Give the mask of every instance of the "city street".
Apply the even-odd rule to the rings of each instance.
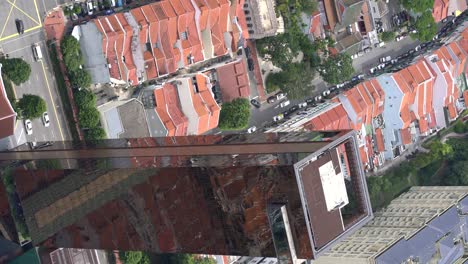
[[[15,94],[17,99],[21,98],[24,94],[31,94],[38,95],[46,101],[48,114],[50,119],[50,127],[46,128],[43,124],[41,119],[32,120],[33,134],[25,136],[28,142],[38,141],[36,142],[54,140],[58,141],[71,139],[65,116],[52,69],[48,52],[45,41],[45,35],[42,27],[42,23],[47,10],[50,10],[63,1],[49,0],[19,0],[13,1],[7,0],[0,2],[0,12],[1,21],[4,26],[0,34],[0,51],[12,58],[22,58],[31,65],[31,76],[27,82],[15,87]],[[41,48],[43,57],[41,61],[35,61],[32,51],[32,44],[38,44]],[[16,18],[22,20],[24,25],[24,34],[18,35],[15,22]]]

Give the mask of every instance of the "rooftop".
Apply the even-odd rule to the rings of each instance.
[[[216,69],[217,75],[217,85],[221,91],[222,97],[224,102],[229,102],[237,98],[242,97],[247,98],[250,94],[250,89],[249,78],[246,71],[246,67],[242,59],[225,65],[220,67]]]
[[[16,113],[12,107],[8,98],[3,81],[1,71],[1,63],[0,66],[0,139],[13,135],[14,133],[16,118]]]

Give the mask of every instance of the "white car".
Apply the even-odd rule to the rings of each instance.
[[[32,128],[32,124],[31,120],[27,119],[24,122],[25,127],[27,135],[31,135],[33,132]]]
[[[303,108],[307,106],[307,103],[305,102],[301,103],[298,104],[298,108]]]
[[[327,96],[330,95],[331,92],[329,91],[331,90],[326,89],[328,90],[323,91],[322,94],[325,98]]]
[[[358,58],[358,54],[354,54],[352,55],[351,56],[352,59],[357,59]]]
[[[361,74],[357,76],[359,78],[357,79],[363,80],[365,76],[364,74]]]
[[[93,3],[92,1],[88,1],[87,3],[88,15],[93,15],[94,7]]]
[[[398,62],[398,59],[392,59],[391,62],[391,64],[394,64]]]
[[[280,93],[276,94],[277,101],[278,100],[280,100],[286,97],[286,94],[284,93]]]
[[[380,69],[384,69],[385,67],[385,63],[382,63],[378,65],[377,68]]]
[[[397,36],[396,39],[397,43],[398,42],[404,39],[404,36]]]
[[[284,115],[282,114],[280,114],[273,117],[274,122],[275,121],[279,121],[283,119],[284,117]]]
[[[372,75],[376,70],[376,67],[374,67],[370,69],[369,71]]]
[[[250,127],[248,130],[247,128],[247,133],[249,133],[249,134],[254,132],[258,129],[254,126]]]
[[[42,121],[45,127],[49,127],[50,125],[50,120],[47,112],[44,112],[42,116]]]
[[[380,58],[380,62],[382,63],[391,61],[391,56],[388,56]]]
[[[417,46],[416,46],[414,50],[416,51],[416,52],[421,50],[421,46],[419,45]]]
[[[290,101],[289,100],[285,100],[287,101],[284,101],[280,103],[280,107],[282,108],[287,106],[290,105]]]
[[[314,100],[315,98],[315,102],[319,102],[322,98],[322,96],[320,95],[316,96],[315,96]]]

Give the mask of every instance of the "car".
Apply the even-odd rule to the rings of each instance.
[[[358,57],[362,57],[364,54],[364,52],[362,51],[360,51],[357,53]]]
[[[330,95],[331,91],[327,89],[328,90],[326,90],[322,92],[322,96],[326,97],[326,96]]]
[[[290,101],[288,100],[281,102],[280,105],[281,108],[288,106],[290,103]]]
[[[358,54],[354,54],[352,55],[351,56],[352,59],[357,59],[358,58]]]
[[[340,88],[344,87],[345,83],[342,83],[335,86],[338,88]]]
[[[439,37],[437,33],[433,38],[433,41],[437,40]]]
[[[378,60],[382,63],[383,63],[391,61],[392,57],[391,59],[391,56],[385,56],[387,57],[383,57]]]
[[[385,42],[381,41],[382,42],[376,43],[375,42],[374,47],[377,47],[375,48],[380,47],[381,47],[385,46]]]
[[[18,34],[24,34],[24,24],[22,20],[18,19],[16,19],[15,22]]]
[[[317,97],[316,95],[314,99],[316,103],[317,102],[318,102],[322,100],[322,96],[321,95],[317,95]]]
[[[44,112],[42,116],[42,121],[45,127],[49,127],[50,125],[50,121],[49,116],[47,112]]]
[[[27,135],[31,135],[33,132],[32,128],[32,124],[31,120],[27,119],[24,121],[24,125],[26,130]]]
[[[42,57],[42,52],[40,47],[37,43],[32,45],[32,50],[34,58],[37,61],[41,61],[43,56]]]
[[[419,45],[415,47],[414,51],[416,51],[416,52],[421,50],[421,46]]]
[[[284,115],[282,114],[278,114],[280,115],[277,115],[273,117],[273,121],[279,121],[283,119],[284,119]]]
[[[93,15],[94,7],[93,3],[92,1],[88,1],[87,4],[88,15],[91,15],[89,16]]]
[[[248,58],[247,63],[248,63],[248,67],[249,71],[253,71],[255,67],[254,66],[254,62],[252,58]]]
[[[368,47],[363,50],[365,51],[363,52],[368,53],[372,51],[372,48],[370,47]]]
[[[391,64],[396,64],[394,63],[398,62],[398,59],[392,59],[391,62]]]
[[[397,36],[396,36],[395,40],[398,42],[404,39],[404,37],[400,35],[399,35]]]
[[[108,15],[115,13],[115,11],[111,9],[107,9],[109,10],[105,10],[104,12],[107,16]]]
[[[309,113],[305,111],[300,111],[302,112],[298,112],[297,115],[306,115]]]
[[[258,129],[254,126],[251,127],[247,129],[247,133],[249,133],[249,134],[254,132]]]
[[[384,69],[385,67],[385,63],[382,63],[378,65],[377,68],[378,69]]]
[[[275,95],[277,100],[280,100],[286,97],[286,94],[282,92],[279,92]]]
[[[298,108],[303,108],[307,106],[307,102],[302,102],[304,103],[300,103],[296,106],[298,106]]]
[[[364,74],[361,74],[356,77],[360,80],[363,80],[365,76]]]
[[[305,100],[307,101],[305,102],[309,105],[310,103],[311,105],[314,104],[315,101],[314,98],[309,98]]]
[[[371,68],[369,71],[372,75],[373,74],[376,72],[376,67]]]
[[[277,97],[275,96],[271,96],[267,98],[267,102],[271,104],[272,103],[273,103],[277,101]]]
[[[252,99],[251,101],[250,99],[250,103],[257,108],[260,108],[261,107],[261,103],[257,100],[256,99]]]
[[[245,55],[248,59],[249,57],[250,59],[251,53],[250,47],[246,47],[245,49],[244,47]]]
[[[384,28],[383,27],[379,27],[377,30],[377,33],[383,33],[384,32]]]

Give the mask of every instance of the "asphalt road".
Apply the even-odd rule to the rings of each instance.
[[[50,119],[50,127],[46,128],[43,124],[41,119],[32,120],[33,126],[33,134],[26,136],[27,141],[59,141],[72,139],[71,137],[63,111],[63,107],[58,92],[57,87],[45,41],[45,34],[42,27],[42,23],[47,10],[54,8],[57,4],[64,1],[48,0],[18,0],[14,1],[6,0],[0,2],[0,25],[4,25],[4,28],[0,35],[0,50],[11,58],[17,57],[22,58],[31,65],[31,74],[30,78],[27,82],[15,87],[16,98],[19,99],[25,94],[31,94],[38,95],[46,101],[48,114]],[[33,57],[32,46],[35,43],[40,45],[43,55],[42,61],[36,62]],[[15,23],[15,19],[21,19],[24,24],[24,34],[18,35]]]

